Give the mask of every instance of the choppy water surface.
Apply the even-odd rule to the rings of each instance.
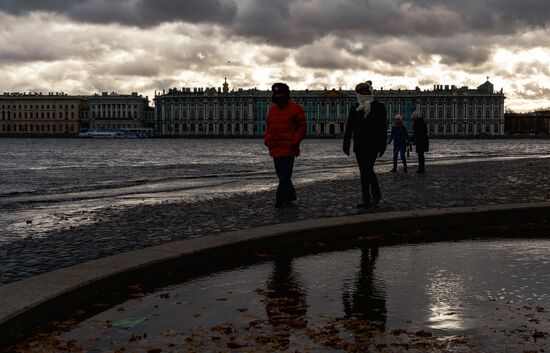
[[[74,347],[83,347],[88,352],[111,352],[118,351],[147,352],[155,349],[159,352],[211,352],[218,351],[253,352],[257,351],[324,352],[403,352],[544,352],[550,348],[550,239],[530,239],[526,240],[509,240],[471,241],[354,249],[295,258],[281,257],[249,267],[219,273],[161,290],[129,301],[89,319],[70,331],[45,342],[67,348],[67,341]],[[49,347],[35,343],[35,350],[25,346],[32,352]]]
[[[180,200],[193,200],[225,194],[260,191],[274,186],[276,182],[272,164],[262,140],[163,140],[159,139],[141,140],[40,139],[0,139],[0,238],[0,242],[58,228],[90,222],[89,212],[106,208]],[[434,140],[429,155],[430,163],[458,163],[471,161],[550,156],[549,142],[545,140]],[[302,154],[296,164],[294,181],[298,183],[340,178],[357,173],[354,158],[345,156],[341,151],[341,140],[305,140],[302,145]],[[379,163],[381,169],[387,170],[388,157],[387,153]],[[32,228],[26,223],[32,219]]]

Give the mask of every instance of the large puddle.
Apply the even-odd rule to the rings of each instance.
[[[549,352],[550,345],[550,239],[505,240],[501,239],[356,248],[293,258],[285,255],[267,256],[255,265],[214,274],[162,289],[154,293],[142,293],[63,332],[38,336],[19,346],[18,351],[49,352],[291,352]]]

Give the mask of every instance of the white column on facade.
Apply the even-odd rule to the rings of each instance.
[[[485,133],[486,133],[486,124],[488,123],[486,113],[487,108],[486,103],[486,97],[483,97],[482,112],[482,132]]]
[[[501,129],[501,135],[503,135],[505,134],[504,119],[504,103],[502,98],[500,105],[500,111]]]
[[[316,106],[317,104],[316,113],[314,114],[315,118],[315,119],[320,120],[321,109],[321,105],[320,100],[318,100]]]

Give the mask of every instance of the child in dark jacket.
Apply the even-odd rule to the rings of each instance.
[[[393,151],[393,168],[390,172],[397,172],[397,159],[399,154],[403,163],[404,168],[404,172],[407,172],[406,149],[410,142],[409,134],[407,128],[404,126],[402,117],[398,114],[395,118],[390,137],[388,144],[391,144],[392,140],[394,142]]]

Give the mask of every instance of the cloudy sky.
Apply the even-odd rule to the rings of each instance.
[[[226,76],[232,88],[268,88],[274,81],[287,81],[293,89],[316,88],[352,88],[359,81],[371,78],[376,88],[431,88],[435,84],[451,84],[474,87],[484,82],[488,75],[497,89],[503,88],[507,96],[507,107],[519,111],[550,106],[547,100],[550,96],[550,6],[549,0],[416,0],[85,0],[0,0],[0,91],[62,91],[77,94],[111,91],[124,93],[137,91],[153,97],[154,91],[175,87],[219,87]]]

